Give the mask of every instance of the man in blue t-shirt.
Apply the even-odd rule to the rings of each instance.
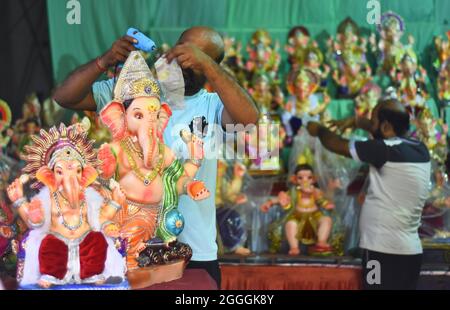
[[[182,70],[185,83],[185,98],[183,110],[174,110],[164,134],[164,141],[180,158],[187,157],[187,150],[178,133],[189,125],[194,118],[204,117],[208,125],[205,141],[205,159],[195,177],[205,182],[208,189],[215,194],[217,167],[217,134],[223,134],[222,129],[228,124],[254,124],[257,120],[258,112],[250,96],[219,65],[224,55],[224,45],[221,36],[210,27],[194,27],[183,32],[175,46],[165,54],[168,62],[176,59]],[[79,68],[69,75],[54,93],[54,98],[62,107],[78,110],[100,111],[106,104],[112,100],[114,80],[96,82],[100,75],[120,62],[124,62],[134,48],[135,38],[124,36],[116,41],[107,52]],[[207,270],[220,287],[220,270],[217,258],[215,200],[212,194],[207,200],[195,201],[186,196],[180,197],[179,208],[185,218],[186,225],[184,231],[179,235],[179,240],[190,245],[193,250],[193,256],[188,268],[201,268]],[[208,93],[202,88],[207,80],[217,93]]]

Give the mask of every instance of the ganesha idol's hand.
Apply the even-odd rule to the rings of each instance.
[[[246,171],[246,166],[238,162],[236,162],[234,166],[234,175],[237,177],[242,178],[244,175]]]
[[[103,144],[100,148],[98,152],[98,158],[101,162],[100,167],[101,172],[102,170],[102,177],[106,178],[110,178],[114,175],[116,167],[116,159],[109,145],[107,144]]]
[[[290,202],[290,197],[288,193],[281,191],[278,195],[278,200],[281,206],[283,206],[283,207],[289,204]]]
[[[329,203],[323,207],[327,210],[332,210],[336,207],[335,206],[333,203]]]
[[[89,129],[90,128],[85,128],[85,126],[81,123],[76,123],[70,126],[79,134],[83,134],[83,133],[88,131]]]
[[[8,239],[12,238],[14,234],[12,228],[8,226],[0,226],[0,236],[4,238]]]
[[[17,178],[12,184],[8,186],[7,191],[8,196],[11,201],[14,202],[18,200],[19,199],[24,197],[23,188],[22,182],[21,182],[20,178]]]
[[[269,200],[267,201],[260,206],[260,211],[264,213],[267,213],[270,209],[272,207],[273,203],[271,200]]]
[[[115,223],[111,223],[111,224],[106,225],[103,229],[104,234],[109,237],[114,238],[118,238],[120,235],[120,229],[119,225]]]
[[[248,200],[247,196],[246,195],[241,193],[241,194],[238,195],[235,201],[235,204],[238,205],[246,203]]]
[[[112,200],[122,206],[125,205],[126,200],[126,196],[122,189],[121,189],[120,185],[116,185],[112,190]]]
[[[29,203],[28,208],[28,217],[30,221],[34,224],[39,224],[43,222],[44,218],[44,213],[42,207],[41,201],[37,199],[34,199]]]
[[[323,98],[323,103],[325,104],[329,104],[331,101],[331,97],[326,93],[324,93]]]
[[[191,159],[200,160],[204,158],[203,140],[186,130],[182,130],[180,133],[182,139],[187,145],[189,153]]]
[[[448,208],[450,208],[450,197],[446,197],[444,201],[444,206]]]
[[[210,196],[210,192],[202,181],[192,181],[186,186],[187,192],[187,193],[192,199],[196,201],[205,199],[209,197]]]

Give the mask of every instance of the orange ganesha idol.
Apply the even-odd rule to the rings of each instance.
[[[126,268],[123,257],[116,248],[112,238],[118,237],[118,228],[113,219],[126,197],[117,186],[112,193],[113,200],[106,199],[90,186],[97,178],[97,161],[92,142],[87,139],[87,133],[76,126],[67,127],[62,123],[59,128],[53,127],[48,131],[41,130],[39,135],[31,137],[32,145],[26,145],[24,158],[27,164],[23,170],[24,174],[10,185],[7,190],[8,196],[19,215],[31,230],[21,246],[26,250],[23,266],[19,270],[19,284],[25,288],[29,285],[38,285],[44,288],[48,288],[53,285],[84,284],[102,284],[111,279],[124,281]],[[31,189],[39,189],[39,193],[29,201],[24,195],[23,183],[32,180]]]
[[[139,52],[132,52],[125,63],[114,89],[114,99],[100,113],[101,120],[111,130],[113,143],[105,144],[98,150],[102,173],[100,177],[108,182],[112,179],[119,183],[126,196],[126,206],[117,217],[121,227],[120,235],[128,241],[127,266],[131,270],[162,262],[151,262],[151,254],[145,254],[155,245],[164,245],[169,254],[161,258],[166,263],[170,262],[169,256],[177,258],[177,254],[169,250],[184,226],[184,220],[177,208],[179,195],[186,194],[195,200],[206,199],[210,194],[203,182],[193,180],[203,158],[203,143],[200,137],[188,131],[184,131],[180,133],[190,152],[190,159],[183,164],[176,158],[174,152],[164,144],[163,133],[171,115],[171,110],[168,104],[160,101],[161,93],[159,85]],[[191,252],[184,247],[185,254],[178,258],[190,259]]]

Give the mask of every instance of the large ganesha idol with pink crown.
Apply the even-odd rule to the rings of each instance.
[[[158,83],[153,76],[144,59],[139,52],[132,52],[125,63],[114,89],[114,99],[100,113],[101,120],[111,130],[113,142],[102,146],[99,151],[102,172],[101,177],[108,182],[112,179],[119,183],[126,196],[125,206],[117,218],[121,226],[120,235],[128,241],[127,260],[128,278],[132,287],[140,287],[155,283],[154,281],[167,281],[181,277],[185,265],[193,254],[189,246],[175,242],[183,229],[185,220],[177,208],[179,195],[188,195],[195,200],[206,199],[210,193],[202,182],[193,179],[203,160],[203,142],[197,135],[186,131],[179,132],[190,151],[190,159],[183,163],[175,157],[174,152],[163,142],[163,133],[171,115],[171,110],[168,104],[161,102],[161,91]],[[151,272],[157,270],[165,270],[160,279]],[[153,266],[164,267],[151,269]]]
[[[53,127],[48,131],[41,130],[39,134],[31,137],[31,145],[26,145],[24,159],[26,163],[23,175],[15,180],[7,189],[8,196],[20,217],[28,226],[30,231],[21,243],[18,255],[18,267],[17,276],[20,287],[26,289],[57,287],[69,289],[100,288],[128,288],[125,279],[126,266],[124,259],[116,247],[118,228],[114,218],[125,198],[119,187],[115,187],[112,193],[112,199],[106,199],[91,186],[97,177],[97,160],[92,141],[87,139],[87,133],[78,126],[67,127],[62,123],[59,128]],[[24,193],[23,183],[32,181],[31,188],[38,190],[38,194],[28,200]]]

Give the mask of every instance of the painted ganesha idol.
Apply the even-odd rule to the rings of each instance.
[[[22,288],[33,288],[37,285],[43,288],[48,288],[54,285],[67,286],[71,289],[77,288],[73,285],[87,285],[98,286],[110,283],[125,283],[126,266],[123,257],[116,248],[114,238],[118,237],[118,228],[113,219],[126,198],[117,186],[112,193],[113,200],[104,197],[91,186],[98,177],[96,153],[93,148],[93,141],[88,140],[87,133],[76,126],[66,127],[63,123],[59,127],[52,127],[49,131],[41,130],[39,135],[31,136],[32,144],[25,147],[24,159],[26,163],[22,176],[14,181],[7,189],[8,196],[17,212],[31,230],[21,243],[18,255],[18,282]],[[40,191],[29,202],[24,193],[23,184],[32,181],[31,188]]]
[[[114,99],[100,113],[101,120],[112,132],[113,143],[102,145],[99,151],[102,172],[101,177],[106,180],[113,179],[119,183],[126,196],[125,206],[117,217],[118,221],[121,225],[121,236],[128,240],[127,263],[130,279],[130,271],[149,266],[170,263],[177,259],[188,261],[192,255],[190,247],[174,242],[184,227],[184,220],[177,208],[179,195],[186,194],[195,200],[206,199],[210,194],[203,182],[193,180],[203,158],[203,142],[197,135],[184,130],[180,134],[190,152],[190,159],[182,164],[175,156],[174,152],[164,144],[163,133],[172,114],[169,105],[160,101],[162,91],[139,52],[132,52],[125,63],[114,89]]]

